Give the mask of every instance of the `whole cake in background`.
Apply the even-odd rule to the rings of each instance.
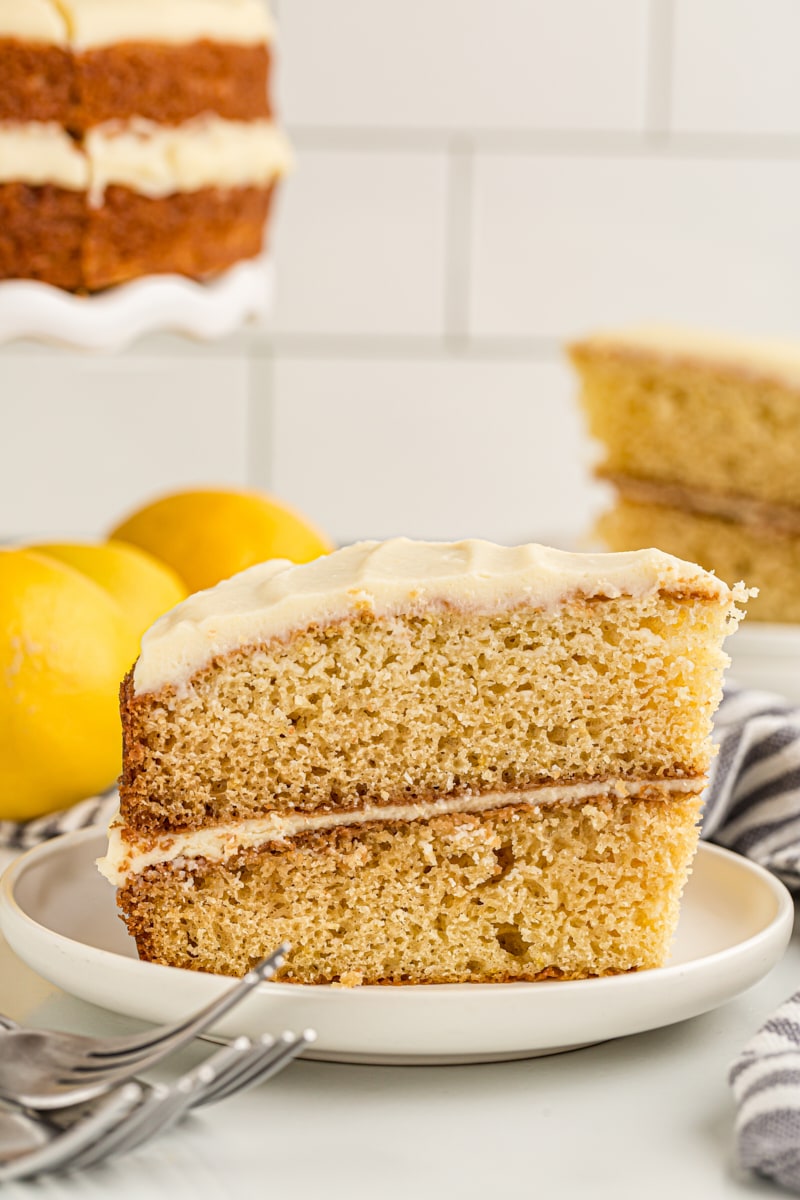
[[[754,620],[800,623],[800,345],[707,336],[664,328],[623,331],[596,335],[570,346],[570,355],[581,377],[582,401],[592,434],[603,444],[605,455],[597,473],[616,487],[615,506],[601,517],[596,532],[610,550],[630,550],[653,545],[716,571],[723,579],[743,579],[760,590],[750,612]]]
[[[295,983],[389,983],[494,982],[596,976],[661,965],[667,955],[697,838],[697,821],[711,753],[710,730],[727,658],[721,648],[748,593],[661,552],[579,556],[534,545],[506,548],[479,541],[443,544],[399,540],[354,545],[304,565],[267,561],[185,601],[151,627],[122,692],[123,756],[119,809],[100,868],[118,888],[118,903],[144,960],[238,976],[283,939],[294,946],[282,976]]]
[[[0,279],[33,278],[73,291],[94,291],[144,275],[172,272],[203,280],[242,260],[260,255],[275,182],[289,165],[288,145],[272,121],[268,95],[271,23],[262,0],[0,0]]]

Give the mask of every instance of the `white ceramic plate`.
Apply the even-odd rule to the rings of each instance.
[[[594,980],[490,985],[337,988],[265,983],[213,1032],[221,1036],[312,1026],[320,1036],[309,1057],[352,1062],[393,1063],[474,1062],[530,1057],[663,1026],[706,1012],[737,995],[763,977],[782,955],[792,929],[793,905],[787,890],[763,869],[720,848],[701,845],[684,899],[680,924],[670,964],[658,970]],[[141,962],[116,912],[114,892],[94,868],[94,859],[105,850],[104,833],[90,828],[40,845],[13,863],[0,882],[0,925],[11,946],[34,970],[69,993],[107,1009],[156,1022],[178,1020],[229,986],[228,979]]]
[[[800,625],[761,623],[747,620],[725,646],[732,659],[728,674],[730,678],[740,685],[778,693],[800,704]]]
[[[88,350],[119,350],[147,332],[164,331],[177,332],[203,340],[215,339],[233,332],[249,319],[265,317],[269,309],[272,290],[272,272],[268,260],[260,259],[240,263],[206,284],[175,275],[151,276],[129,282],[90,296],[76,295],[42,282],[23,280],[0,281],[0,344],[24,338],[48,341]]]

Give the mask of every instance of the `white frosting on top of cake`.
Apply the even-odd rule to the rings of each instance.
[[[783,340],[742,338],[727,335],[706,333],[665,326],[645,326],[598,333],[577,344],[614,353],[644,352],[665,359],[690,359],[730,368],[753,375],[780,380],[793,388],[800,388],[800,343]]]
[[[21,40],[63,45],[67,40],[67,25],[55,5],[48,0],[0,0],[0,37]]]
[[[0,123],[0,182],[19,182],[35,186],[49,184],[75,190],[84,190],[89,184],[89,166],[85,156],[62,127],[54,123],[31,122],[27,123]]]
[[[266,186],[290,168],[292,159],[288,141],[278,128],[269,120],[231,121],[216,117],[203,117],[175,126],[161,125],[138,117],[124,123],[110,122],[91,129],[86,138],[86,148],[91,162],[91,188],[93,201],[98,202],[109,183],[124,186],[148,196],[162,196],[181,191],[193,191],[206,187]]]
[[[117,42],[141,42],[184,43],[206,39],[232,44],[250,44],[270,40],[274,31],[265,0],[55,0],[69,24],[71,44],[81,49],[107,46]]]
[[[576,554],[531,544],[508,548],[477,539],[453,543],[428,543],[399,538],[387,542],[360,542],[303,565],[275,559],[250,568],[208,590],[194,594],[158,620],[144,635],[133,678],[135,694],[154,691],[169,683],[179,687],[217,655],[287,636],[310,625],[323,625],[360,614],[390,615],[438,604],[476,611],[493,611],[524,604],[547,609],[577,595],[596,597],[645,596],[663,589],[681,590],[687,587],[708,597],[729,602],[732,593],[726,585],[698,567],[654,549],[622,553]]]
[[[114,886],[120,886],[130,877],[160,863],[200,858],[210,861],[222,861],[238,852],[315,831],[323,832],[339,826],[351,826],[374,822],[426,820],[453,813],[480,813],[512,805],[528,804],[536,808],[583,803],[596,797],[621,801],[655,793],[662,799],[698,794],[706,784],[705,777],[656,781],[615,779],[543,786],[516,792],[497,791],[471,795],[455,795],[428,801],[414,801],[382,806],[368,805],[356,810],[294,814],[271,813],[261,817],[212,826],[192,831],[167,833],[154,837],[145,835],[142,843],[127,840],[119,814],[112,819],[109,830],[109,843],[106,855],[97,860],[98,869]]]

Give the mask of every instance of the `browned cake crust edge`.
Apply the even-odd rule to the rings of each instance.
[[[125,187],[113,185],[106,189],[102,206],[90,210],[83,256],[84,286],[93,292],[142,276],[174,272],[197,280],[209,278],[238,262],[256,257],[262,252],[266,224],[274,187],[206,188],[190,192],[178,192],[162,197],[148,197]]]
[[[266,45],[238,45],[204,39],[178,46],[147,42],[124,42],[78,53],[63,47],[0,36],[0,122],[54,122],[77,134],[103,122],[140,117],[162,124],[177,124],[210,113],[223,119],[239,121],[266,119],[271,115],[269,102],[270,50]]]
[[[69,120],[70,127],[78,132],[107,121],[140,117],[162,124],[177,124],[210,113],[217,117],[234,121],[265,119],[271,115],[268,97],[270,53],[265,45],[234,45],[205,39],[178,46],[141,42],[124,42],[84,52],[76,57],[74,97]]]
[[[0,184],[0,279],[34,279],[71,291],[96,291],[146,275],[175,273],[199,280],[210,278],[240,261],[257,257],[262,249],[274,185],[268,188],[211,188],[153,198],[119,187],[108,187],[102,208],[90,207],[86,192],[50,185],[32,185],[14,182]]]
[[[61,47],[0,36],[0,121],[19,122],[56,122],[66,126],[72,113],[75,91],[74,60],[69,51]]]
[[[80,290],[84,285],[82,255],[88,221],[87,193],[49,184],[37,186],[17,182],[0,183],[0,279],[18,278],[36,280],[72,291]]]

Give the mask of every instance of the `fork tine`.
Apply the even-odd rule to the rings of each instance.
[[[74,1156],[66,1166],[71,1171],[82,1170],[116,1153],[137,1130],[144,1128],[149,1129],[154,1122],[154,1115],[165,1105],[172,1093],[166,1085],[157,1085],[147,1093],[137,1108],[130,1112],[115,1125],[108,1128],[101,1137],[95,1140]]]
[[[79,1072],[63,1071],[59,1074],[53,1074],[46,1091],[42,1088],[37,1091],[17,1087],[12,1094],[8,1089],[0,1090],[0,1097],[10,1103],[39,1111],[55,1111],[91,1102],[107,1092],[114,1090],[132,1078],[135,1072],[143,1067],[148,1069],[167,1055],[155,1054],[143,1062],[125,1065],[86,1075]],[[224,1047],[219,1056],[242,1056],[241,1038],[232,1044]],[[218,1056],[213,1056],[207,1062],[212,1063]],[[249,1047],[250,1039],[244,1039]]]
[[[281,967],[290,948],[289,943],[284,943],[272,953],[263,959],[229,990],[188,1018],[173,1025],[156,1028],[122,1041],[115,1041],[113,1045],[88,1051],[86,1056],[100,1068],[109,1065],[120,1065],[122,1061],[138,1061],[168,1044],[171,1050],[207,1030],[212,1023],[220,1018],[241,1001],[258,984],[272,977]]]
[[[265,1035],[262,1052],[242,1061],[239,1071],[231,1070],[226,1077],[205,1090],[195,1099],[193,1108],[217,1102],[234,1094],[248,1090],[265,1082],[279,1072],[316,1040],[316,1031],[308,1029],[297,1037],[292,1033],[287,1031],[276,1041]]]
[[[139,1106],[117,1125],[108,1129],[104,1136],[88,1146],[70,1162],[70,1169],[83,1169],[111,1156],[127,1152],[176,1123],[190,1106],[197,1092],[212,1083],[218,1073],[248,1054],[253,1046],[249,1038],[240,1037],[194,1069],[184,1074],[172,1085],[155,1085]]]
[[[142,1089],[137,1083],[130,1083],[105,1099],[90,1115],[56,1137],[40,1149],[12,1161],[0,1168],[0,1183],[33,1176],[68,1167],[82,1152],[127,1118],[140,1102],[142,1097]]]
[[[203,1087],[193,1102],[193,1107],[205,1102],[205,1097],[223,1091],[244,1072],[252,1069],[253,1064],[261,1061],[267,1051],[274,1045],[275,1039],[269,1035],[265,1035],[256,1042],[251,1044],[247,1053],[232,1061],[216,1075],[215,1079]]]
[[[10,1104],[40,1110],[55,1110],[91,1100],[115,1088],[139,1072],[147,1070],[206,1030],[211,1024],[233,1008],[261,982],[274,974],[282,964],[289,947],[285,943],[256,965],[246,976],[201,1010],[180,1023],[153,1029],[134,1038],[92,1040],[76,1035],[12,1028],[2,1033],[3,1054],[0,1058],[0,1098]]]
[[[138,1108],[128,1114],[115,1126],[108,1129],[103,1136],[88,1146],[80,1153],[74,1156],[68,1165],[70,1170],[81,1170],[123,1151],[126,1146],[134,1144],[137,1134],[142,1141],[157,1129],[165,1128],[168,1122],[160,1120],[162,1115],[167,1118],[171,1104],[177,1104],[187,1098],[182,1091],[174,1091],[165,1085],[157,1085],[144,1098]]]
[[[237,1091],[243,1078],[249,1078],[253,1071],[259,1069],[267,1057],[271,1058],[280,1052],[281,1043],[269,1035],[263,1035],[259,1042],[253,1045],[250,1054],[239,1063],[232,1065],[224,1075],[205,1088],[195,1099],[194,1106],[198,1107],[216,1102]]]

